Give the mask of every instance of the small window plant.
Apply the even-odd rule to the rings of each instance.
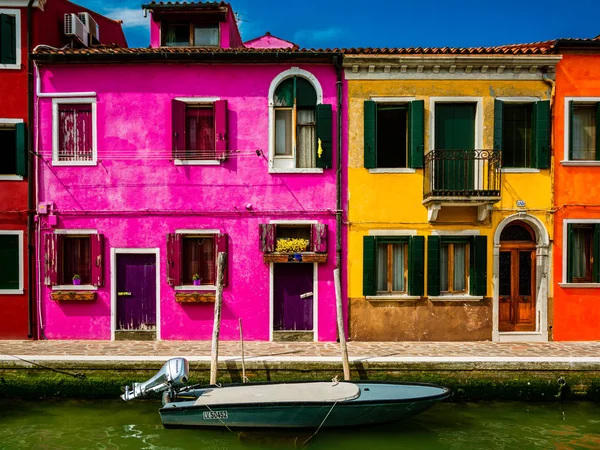
[[[202,280],[198,274],[196,273],[192,275],[192,280],[194,285],[198,286],[201,285]]]
[[[79,274],[74,274],[72,278],[73,284],[74,285],[80,285],[81,283],[81,278]]]

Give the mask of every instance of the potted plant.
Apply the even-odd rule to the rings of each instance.
[[[73,285],[79,285],[81,284],[81,280],[80,275],[76,274],[74,274],[72,279],[73,283]]]
[[[202,281],[202,280],[198,274],[196,273],[192,275],[192,277],[193,285],[198,286],[200,286]]]

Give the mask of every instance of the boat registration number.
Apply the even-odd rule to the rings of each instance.
[[[228,413],[225,409],[225,411],[204,411],[203,414],[203,419],[207,420],[222,419],[227,419],[228,417]]]

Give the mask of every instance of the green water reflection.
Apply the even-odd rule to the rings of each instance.
[[[329,430],[323,429],[303,447],[309,449],[342,449],[346,450],[409,449],[600,449],[600,405],[595,403],[546,403],[488,402],[484,403],[443,403],[409,421],[370,428]],[[296,433],[234,433],[224,430],[175,429],[167,430],[162,427],[157,410],[158,401],[138,401],[126,403],[119,400],[76,401],[72,400],[56,401],[52,400],[26,401],[0,400],[0,449],[195,449],[218,450],[251,449],[284,449],[299,448],[310,436],[310,432]]]

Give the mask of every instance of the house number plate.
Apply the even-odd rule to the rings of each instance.
[[[204,411],[203,414],[203,419],[207,420],[222,419],[227,419],[228,417],[228,413],[225,409],[224,411]]]
[[[130,296],[132,295],[131,292],[118,292],[117,296]]]

